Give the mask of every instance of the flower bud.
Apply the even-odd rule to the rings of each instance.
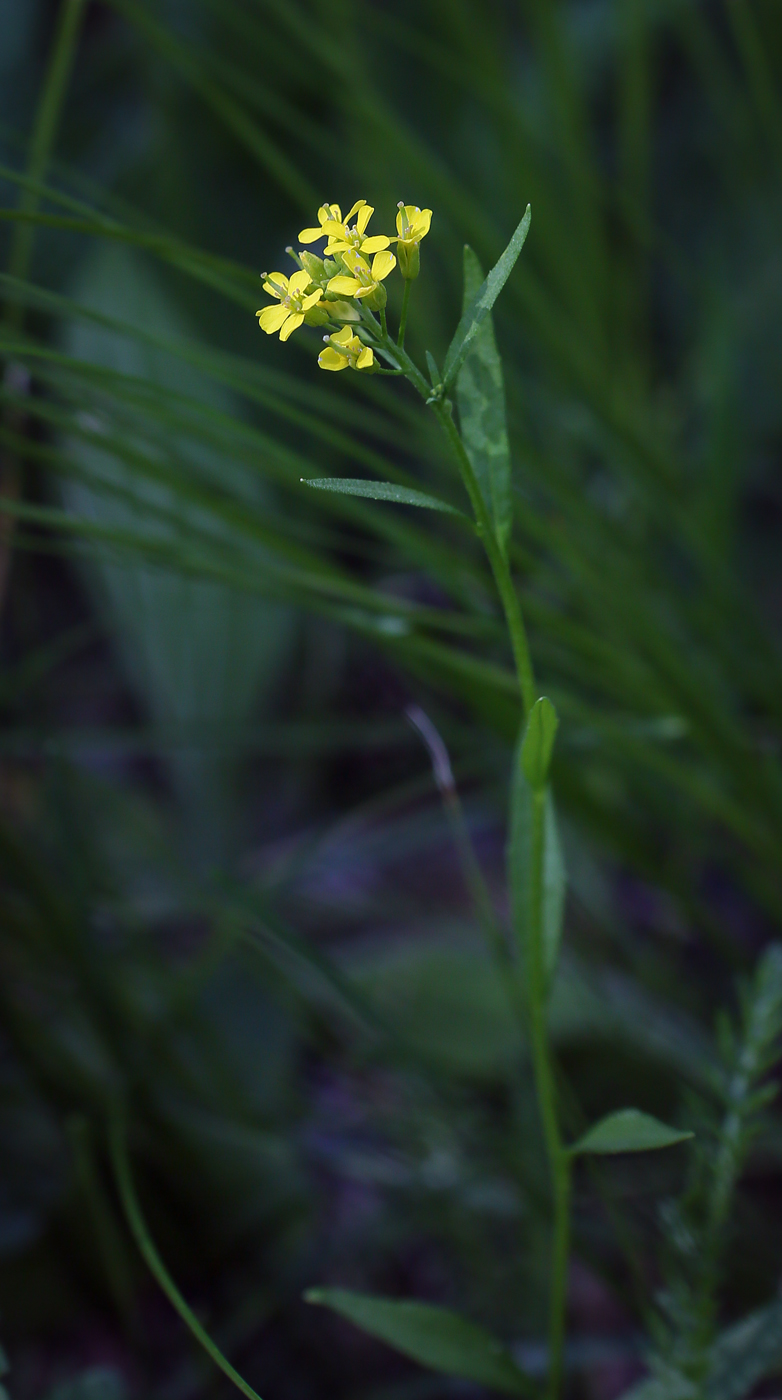
[[[413,280],[418,277],[420,270],[420,250],[418,242],[406,242],[400,239],[397,244],[397,260],[402,277],[406,280]]]
[[[379,281],[374,287],[371,293],[364,298],[364,303],[371,311],[378,311],[384,309],[387,303],[387,293],[383,284]]]

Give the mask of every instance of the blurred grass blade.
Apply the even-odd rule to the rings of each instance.
[[[182,1296],[164,1265],[145,1223],[134,1185],[127,1145],[126,1129],[121,1117],[116,1113],[109,1124],[109,1146],[116,1184],[130,1230],[145,1261],[160,1287],[193,1335],[219,1368],[226,1375],[248,1400],[262,1400],[228,1361],[206,1332]]]

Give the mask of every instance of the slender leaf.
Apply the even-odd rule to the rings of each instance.
[[[590,1128],[570,1149],[571,1155],[590,1154],[604,1155],[631,1152],[638,1152],[661,1149],[690,1139],[695,1135],[691,1132],[674,1129],[652,1116],[633,1108],[627,1108],[608,1115]]]
[[[448,503],[414,489],[405,488],[389,482],[376,482],[368,480],[338,478],[302,479],[302,483],[316,489],[330,491],[342,494],[435,510],[455,515],[467,519],[463,513]]]
[[[519,946],[525,958],[531,927],[532,859],[532,835],[534,792],[525,772],[523,756],[524,740],[528,731],[526,725],[514,759],[511,796],[510,837],[510,878],[513,919]],[[552,794],[548,791],[545,798],[543,892],[542,910],[544,963],[546,978],[550,981],[556,966],[562,935],[566,889],[566,876]]]
[[[401,1301],[356,1293],[340,1289],[311,1289],[305,1295],[307,1301],[330,1308],[356,1325],[419,1363],[443,1374],[465,1378],[508,1394],[530,1394],[530,1382],[504,1347],[482,1328],[447,1309],[415,1301]]]
[[[476,296],[463,313],[446,355],[443,376],[443,385],[447,388],[458,373],[485,317],[488,315],[511,272],[525,242],[531,221],[531,209],[529,205],[505,250],[482,284]]]
[[[504,383],[502,365],[495,341],[491,315],[484,318],[456,380],[456,398],[462,439],[492,519],[500,546],[506,552],[512,526],[511,460],[506,420]],[[484,280],[480,262],[471,247],[464,246],[464,310],[468,309],[475,299]]]
[[[535,703],[529,714],[521,748],[521,760],[527,780],[535,791],[545,787],[554,743],[559,721],[553,705],[547,697],[541,696]]]

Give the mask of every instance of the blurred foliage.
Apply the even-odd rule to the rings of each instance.
[[[461,503],[441,444],[405,387],[350,375],[322,378],[304,332],[282,347],[257,333],[258,271],[285,265],[284,247],[323,199],[369,198],[385,227],[400,197],[435,210],[409,320],[410,344],[441,359],[460,309],[463,242],[490,266],[530,201],[533,231],[494,315],[508,398],[516,525],[510,548],[540,679],[562,718],[553,774],[570,883],[565,957],[551,1010],[573,1130],[629,1101],[672,1120],[715,1091],[714,1014],[781,918],[780,601],[782,14],[774,0],[463,0],[362,4],[350,0],[92,0],[43,183],[25,177],[58,7],[40,0],[0,0],[3,268],[10,267],[15,228],[35,229],[26,275],[0,275],[4,483],[19,477],[10,579],[3,593],[0,938],[0,1316],[14,1395],[195,1394],[214,1381],[144,1276],[119,1214],[104,1147],[107,1106],[124,1099],[141,1195],[165,1260],[220,1342],[265,1396],[359,1393],[403,1400],[453,1391],[297,1301],[313,1280],[455,1303],[511,1340],[528,1369],[539,1370],[546,1232],[541,1149],[524,1059],[480,938],[424,754],[403,715],[411,699],[433,716],[449,746],[471,830],[500,914],[508,764],[520,704],[490,580],[479,549],[455,519],[300,487],[301,477],[375,475]],[[579,1175],[569,1363],[584,1394],[615,1395],[641,1371],[637,1334],[656,1284],[657,1200],[680,1190],[681,1150],[597,1167]],[[737,1208],[726,1322],[765,1302],[778,1277],[782,1225],[779,1122],[756,1138]]]

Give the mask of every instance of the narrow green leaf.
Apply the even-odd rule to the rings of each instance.
[[[425,354],[426,361],[432,387],[435,388],[441,383],[441,375],[436,362],[431,352],[427,350]]]
[[[443,382],[446,389],[458,373],[484,319],[490,311],[509,276],[525,242],[531,221],[531,209],[528,205],[524,216],[517,227],[507,247],[482,284],[471,304],[464,311],[448,350],[444,365]]]
[[[445,502],[415,489],[405,488],[389,482],[377,482],[369,480],[336,478],[308,479],[302,478],[302,483],[314,488],[359,497],[431,509],[467,518],[461,511]]]
[[[709,1374],[704,1389],[706,1400],[742,1400],[763,1377],[777,1371],[782,1353],[782,1301],[776,1300],[767,1306],[752,1313],[722,1333],[712,1348]]]
[[[521,748],[521,760],[527,780],[534,790],[541,790],[546,784],[554,742],[559,721],[553,703],[545,696],[541,696],[535,703],[529,714]]]
[[[514,926],[522,957],[526,960],[532,922],[531,900],[532,890],[532,838],[534,791],[525,773],[523,753],[527,729],[525,725],[514,759],[511,798],[509,866],[511,898]],[[545,799],[543,874],[543,904],[542,909],[544,968],[549,984],[556,966],[562,935],[567,878],[563,860],[554,805],[551,793],[547,791]]]
[[[462,439],[492,518],[500,548],[506,552],[512,525],[511,461],[506,420],[504,381],[501,361],[497,348],[490,314],[484,318],[456,380],[456,398]],[[464,310],[468,309],[475,299],[484,280],[480,262],[471,247],[464,246]]]
[[[569,1150],[571,1155],[590,1154],[611,1154],[655,1150],[677,1144],[693,1137],[693,1132],[676,1130],[652,1116],[633,1108],[628,1108],[608,1115],[588,1130]]]
[[[509,1394],[529,1394],[532,1386],[505,1348],[482,1328],[449,1310],[415,1301],[401,1301],[356,1293],[340,1289],[311,1289],[304,1295],[308,1302],[327,1306],[369,1334],[378,1338],[419,1363],[443,1374],[461,1377]]]

